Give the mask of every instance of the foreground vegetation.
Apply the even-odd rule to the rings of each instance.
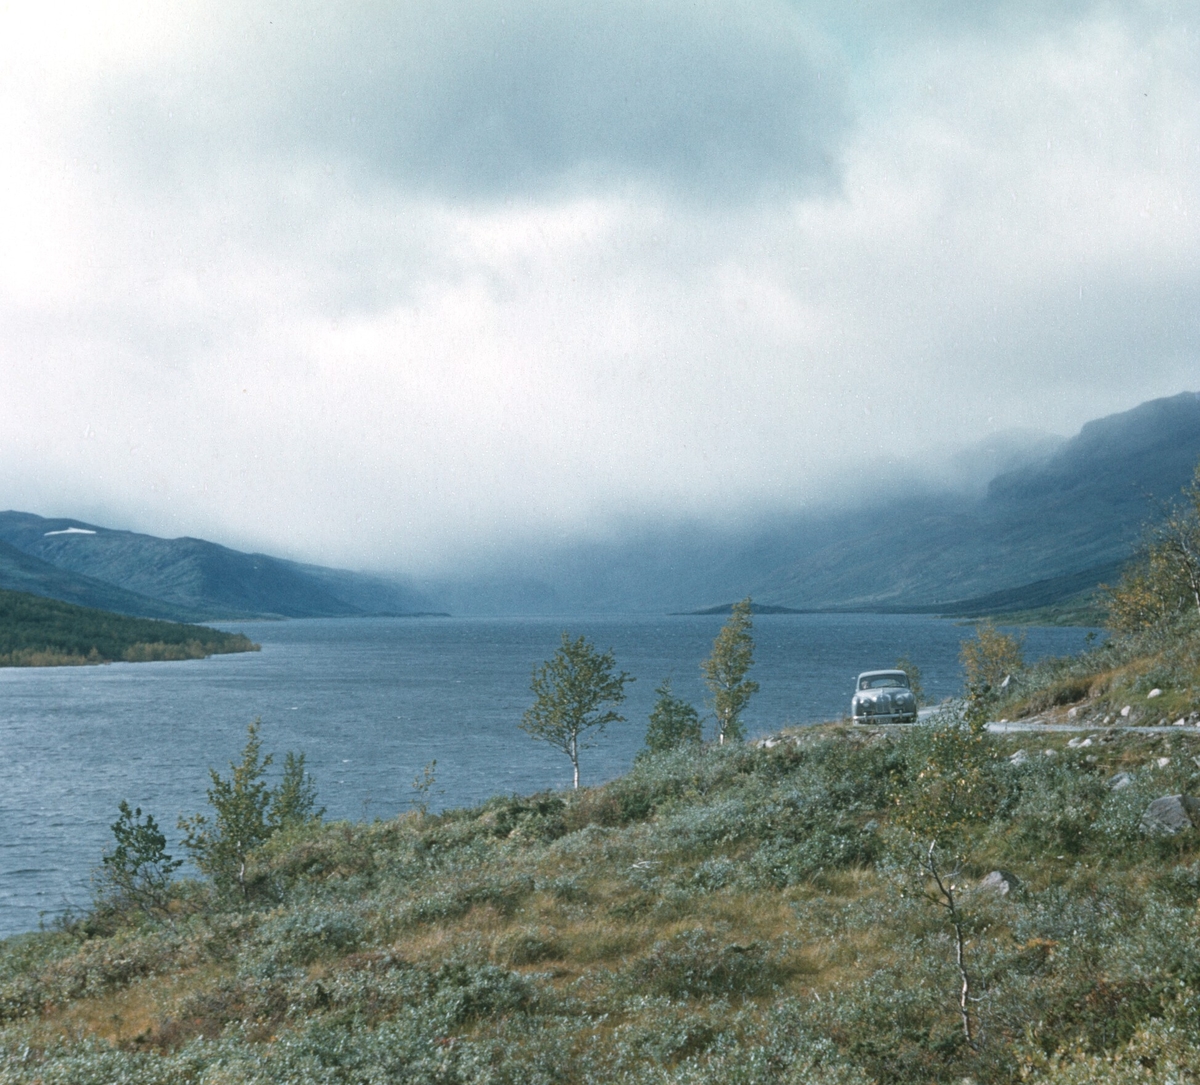
[[[129,617],[25,593],[0,590],[0,666],[47,666],[195,659],[217,654],[257,650],[257,646],[242,634],[231,634],[203,626]]]
[[[319,822],[314,813],[275,826],[236,875],[172,883],[157,907],[114,892],[59,929],[8,940],[0,957],[0,1083],[462,1082],[668,1082],[1191,1081],[1200,1060],[1200,1022],[1194,1001],[1200,977],[1200,843],[1195,832],[1148,836],[1140,823],[1151,799],[1197,788],[1200,741],[1194,733],[1074,735],[990,736],[970,727],[970,706],[957,706],[932,727],[877,729],[832,725],[782,737],[770,748],[716,744],[642,757],[628,775],[601,788],[492,800],[477,808],[360,824]],[[962,1029],[954,933],[924,860],[929,840],[939,840],[939,871],[957,897],[971,987],[971,1042]],[[991,870],[1004,870],[1008,894],[977,888]],[[284,789],[256,793],[264,825]]]

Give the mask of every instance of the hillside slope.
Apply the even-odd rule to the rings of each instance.
[[[25,593],[0,590],[0,666],[46,666],[91,664],[117,661],[138,662],[203,658],[210,655],[258,650],[243,634],[233,634],[202,626],[126,616]]]
[[[785,564],[753,587],[762,600],[787,604],[920,604],[997,592],[1092,569],[1109,569],[1129,554],[1147,521],[1187,483],[1200,457],[1200,395],[1187,393],[1089,423],[1044,463],[993,478],[986,495],[976,502],[942,502],[937,506],[895,507],[876,510],[865,530],[846,524],[840,537],[816,551]]]
[[[677,611],[698,609],[750,595],[762,603],[798,608],[938,609],[938,604],[1014,592],[1031,598],[1015,605],[1043,605],[1074,594],[1106,578],[1129,556],[1144,527],[1189,479],[1200,456],[1200,394],[1190,392],[1145,403],[1129,411],[1088,423],[1068,442],[1045,445],[1046,454],[993,478],[985,493],[915,491],[848,511],[777,516],[722,530],[698,523],[642,528],[608,541],[566,545],[513,559],[476,578],[444,581],[431,587],[457,612]]]
[[[1094,732],[1087,749],[1064,734],[972,737],[945,717],[937,728],[809,727],[766,748],[702,746],[645,760],[605,788],[495,798],[474,809],[282,829],[249,857],[242,883],[181,884],[165,900],[116,888],[90,913],[53,930],[0,943],[0,1084],[17,1085],[276,1083],[283,1085],[525,1085],[869,1085],[924,1085],[972,1080],[980,1085],[1193,1084],[1200,1054],[1200,938],[1195,920],[1200,868],[1200,831],[1150,835],[1140,825],[1151,802],[1195,788],[1199,741],[1192,728],[1169,735]],[[925,862],[931,838],[965,935],[966,1035],[953,920]]]
[[[134,593],[97,579],[63,569],[20,550],[0,539],[0,589],[30,593],[82,606],[96,608],[122,614],[170,620],[199,620],[202,614],[190,608],[171,604]]]
[[[248,554],[196,538],[165,539],[128,531],[114,530],[70,519],[49,519],[24,512],[0,512],[0,540],[19,551],[57,569],[156,602],[157,607],[194,617],[249,617],[253,616],[324,617],[383,612],[401,613],[431,609],[428,598],[401,583],[345,571],[309,566],[260,554]],[[135,610],[136,600],[116,608],[129,613],[151,614],[148,609]],[[58,584],[47,578],[44,594],[57,595]]]

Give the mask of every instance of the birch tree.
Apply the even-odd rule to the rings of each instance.
[[[739,718],[750,698],[759,688],[758,683],[745,677],[753,663],[754,644],[751,634],[751,601],[748,597],[732,607],[731,615],[714,641],[712,655],[700,665],[706,684],[712,696],[712,707],[716,717],[718,742],[723,745],[726,739],[741,740],[745,735]]]
[[[580,751],[589,747],[608,724],[625,720],[613,707],[625,699],[624,685],[634,679],[624,672],[616,673],[612,650],[601,653],[583,636],[573,640],[564,631],[561,645],[550,659],[534,668],[530,687],[535,699],[518,726],[534,739],[545,742],[564,753],[572,764],[574,789],[579,787],[580,772],[579,763]]]

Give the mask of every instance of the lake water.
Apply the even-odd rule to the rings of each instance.
[[[623,709],[628,722],[615,725],[581,759],[584,784],[607,780],[627,769],[641,744],[656,685],[671,675],[676,694],[704,704],[699,667],[723,621],[721,617],[681,616],[591,619],[349,619],[221,624],[261,642],[262,652],[196,661],[0,671],[0,937],[33,928],[68,905],[87,906],[90,870],[98,864],[121,798],[152,812],[174,846],[176,817],[204,809],[209,765],[223,769],[244,745],[246,724],[260,716],[265,750],[304,750],[329,818],[391,817],[414,801],[413,779],[429,761],[437,760],[431,808],[473,804],[491,795],[570,785],[567,758],[529,738],[516,727],[528,704],[531,668],[552,654],[564,629],[614,650],[618,667],[636,676]],[[744,718],[750,735],[844,716],[857,671],[890,666],[905,653],[921,667],[928,696],[939,699],[960,689],[959,644],[973,629],[946,620],[900,615],[783,615],[755,617],[757,694]],[[1072,653],[1083,647],[1086,629],[1031,628],[1026,631],[1026,658]]]

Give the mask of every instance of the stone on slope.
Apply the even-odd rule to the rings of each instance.
[[[1006,896],[1012,891],[1020,887],[1020,880],[1008,871],[994,870],[981,880],[976,888],[976,892],[983,892],[992,893],[1001,896]]]
[[[1149,804],[1141,820],[1141,829],[1143,833],[1173,835],[1181,831],[1193,828],[1200,820],[1200,800],[1188,795],[1178,794],[1160,797]]]

